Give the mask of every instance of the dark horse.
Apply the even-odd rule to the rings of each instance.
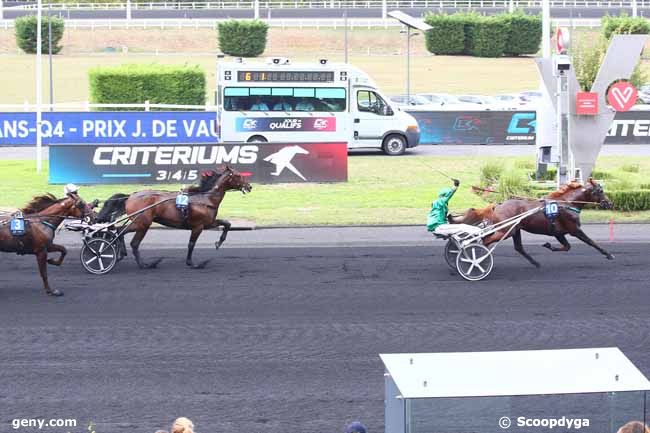
[[[613,260],[614,256],[602,248],[586,235],[580,226],[580,212],[584,206],[591,203],[599,204],[601,208],[611,208],[611,204],[608,200],[601,185],[591,179],[584,185],[574,182],[561,186],[559,190],[551,193],[543,200],[521,199],[511,199],[496,205],[491,205],[482,209],[470,209],[461,216],[457,217],[449,217],[449,222],[453,224],[458,223],[476,225],[482,222],[492,225],[543,205],[545,201],[556,201],[559,207],[559,212],[556,218],[552,219],[547,218],[543,210],[523,219],[510,233],[513,239],[515,250],[527,259],[533,265],[540,267],[539,263],[532,258],[523,248],[521,236],[521,230],[535,234],[553,236],[561,243],[562,247],[555,247],[545,242],[544,247],[552,251],[568,251],[571,247],[566,237],[568,233],[601,252],[608,259]],[[508,227],[484,238],[483,243],[487,246],[502,239],[507,235]]]
[[[136,232],[130,244],[137,263],[140,268],[154,268],[162,259],[158,259],[148,264],[144,263],[140,256],[139,246],[153,222],[174,228],[191,230],[186,261],[186,265],[196,268],[203,268],[208,262],[207,260],[195,266],[192,261],[192,255],[195,244],[203,230],[215,228],[220,226],[224,228],[219,240],[214,247],[219,248],[225,240],[231,225],[227,220],[215,219],[218,213],[219,207],[228,190],[239,190],[245,193],[249,192],[253,189],[244,176],[228,166],[221,173],[211,170],[202,173],[199,187],[190,187],[186,191],[189,196],[189,214],[185,216],[176,208],[175,199],[179,192],[173,192],[146,190],[134,193],[130,195],[117,194],[108,199],[97,217],[97,222],[112,222],[122,214],[134,215],[131,219],[132,223],[124,233]],[[144,208],[159,203],[159,204],[141,212]],[[125,252],[123,244],[120,249]]]
[[[53,296],[63,296],[63,291],[51,288],[48,283],[47,270],[47,263],[56,266],[61,265],[68,251],[64,246],[53,243],[56,230],[66,217],[82,218],[93,215],[92,208],[85,203],[76,193],[69,193],[64,199],[58,199],[50,194],[35,197],[21,210],[24,216],[25,224],[25,234],[20,236],[14,236],[11,232],[9,224],[10,218],[0,224],[0,251],[16,253],[20,255],[27,254],[35,254],[46,293]],[[61,253],[57,259],[47,258],[49,252],[56,252]]]

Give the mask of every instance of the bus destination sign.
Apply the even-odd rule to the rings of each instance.
[[[243,82],[334,82],[334,71],[238,71],[238,81]]]

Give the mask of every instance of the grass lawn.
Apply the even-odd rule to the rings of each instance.
[[[461,188],[451,202],[451,210],[459,212],[471,207],[486,206],[485,200],[470,191],[470,185],[478,185],[480,166],[490,159],[413,156],[396,157],[374,156],[352,156],[349,161],[349,182],[336,184],[301,184],[255,185],[252,193],[245,196],[235,192],[229,193],[223,204],[220,215],[227,218],[251,220],[259,226],[269,225],[404,224],[423,224],[431,202],[441,187],[448,186],[451,182],[430,168],[435,167],[462,180]],[[37,176],[33,161],[0,161],[0,170],[3,180],[0,184],[0,207],[13,208],[25,204],[33,195],[49,191],[60,197],[62,186],[47,184],[47,170]],[[599,161],[599,170],[616,171],[625,165],[639,164],[640,172],[631,174],[630,182],[641,183],[650,171],[650,158],[603,157]],[[605,222],[611,219],[618,221],[650,221],[650,211],[629,213],[602,211],[584,211],[582,221]],[[107,186],[83,186],[80,194],[88,201],[97,198],[104,199],[117,192],[129,193],[147,187],[140,185],[111,185]],[[522,158],[498,158],[505,164],[521,164]],[[180,185],[163,185],[161,189],[178,190]]]

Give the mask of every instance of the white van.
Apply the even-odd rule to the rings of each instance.
[[[219,108],[219,131],[222,141],[253,142],[347,142],[350,149],[365,148],[379,148],[389,155],[400,155],[407,149],[418,145],[420,133],[417,122],[412,116],[392,105],[367,75],[355,67],[345,64],[329,64],[325,59],[317,63],[293,64],[286,58],[273,58],[264,63],[249,63],[242,61],[218,63],[216,100]]]

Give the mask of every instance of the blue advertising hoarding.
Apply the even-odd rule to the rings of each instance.
[[[97,144],[107,143],[120,144],[136,144],[215,143],[219,141],[217,125],[217,113],[201,111],[192,112],[188,111],[163,112],[159,111],[141,112],[123,112],[43,112],[42,130],[43,144],[69,144],[74,143]],[[32,112],[9,112],[0,114],[0,146],[34,145],[36,141],[36,114]]]

